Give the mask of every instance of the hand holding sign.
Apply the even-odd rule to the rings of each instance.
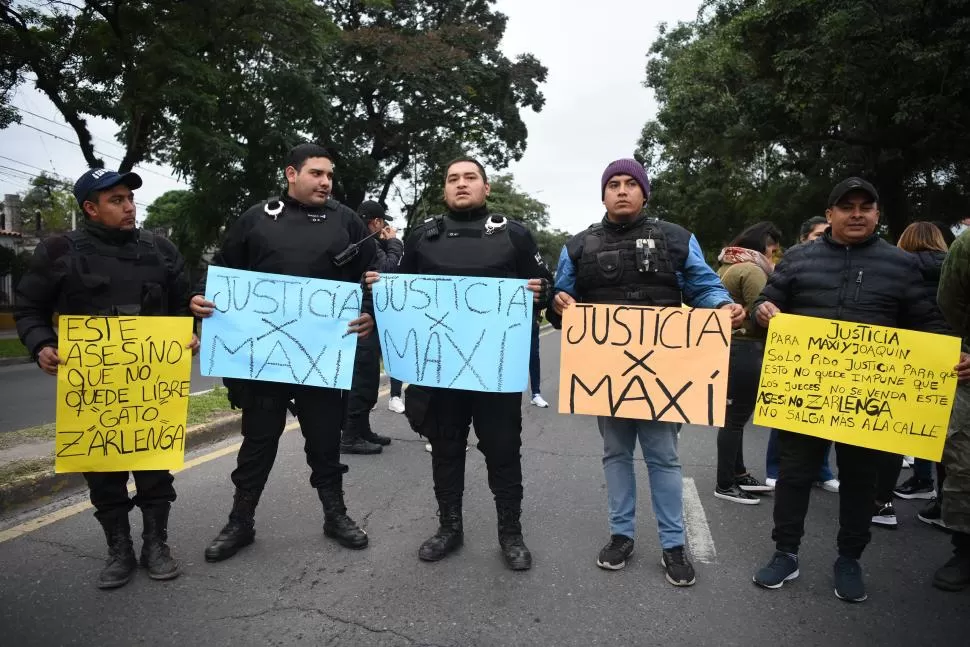
[[[373,278],[374,300],[385,367],[389,375],[402,381],[425,386],[505,393],[520,392],[525,388],[528,377],[528,360],[532,329],[533,303],[527,281],[518,279],[387,274],[375,277],[368,273],[365,282]]]
[[[203,325],[201,372],[206,375],[270,381],[345,389],[350,388],[358,335],[365,336],[373,327],[372,317],[360,313],[362,294],[360,286],[352,283],[256,272],[209,266],[206,299],[193,298],[194,312],[214,308]]]
[[[191,334],[192,320],[187,317],[100,317],[62,316],[59,325],[60,355],[63,359],[57,382],[56,449],[56,472],[153,470],[179,468],[183,462],[191,357],[185,341]]]
[[[938,461],[942,452],[956,385],[957,373],[953,372],[953,359],[960,355],[960,342],[957,338],[872,325],[777,313],[771,318],[754,423],[860,446]]]

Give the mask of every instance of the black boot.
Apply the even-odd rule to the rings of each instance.
[[[121,512],[99,520],[104,530],[108,548],[108,559],[105,567],[99,575],[98,588],[107,589],[120,587],[128,583],[132,579],[137,567],[137,562],[134,554],[127,511]]]
[[[383,449],[381,445],[367,440],[360,436],[347,436],[345,435],[340,444],[340,453],[345,454],[361,454],[368,455],[381,453]]]
[[[496,502],[498,521],[498,538],[505,562],[508,568],[512,570],[529,570],[532,565],[532,556],[523,539],[520,522],[521,508],[520,504],[513,504],[506,502]]]
[[[341,487],[338,485],[319,488],[318,493],[323,506],[325,517],[323,529],[325,536],[335,539],[339,544],[347,548],[358,550],[367,547],[369,541],[366,533],[347,515]]]
[[[149,578],[157,580],[167,580],[176,578],[180,573],[181,568],[179,562],[171,556],[169,547],[167,543],[167,527],[170,508],[170,504],[150,506],[142,508],[143,520],[143,544],[141,552],[140,565],[148,570]]]
[[[252,543],[255,539],[254,520],[255,509],[259,501],[260,493],[242,490],[237,488],[234,497],[233,509],[230,513],[228,522],[217,536],[205,550],[205,558],[207,562],[218,562],[233,556],[242,548]]]
[[[360,436],[364,441],[381,446],[386,446],[391,444],[391,438],[377,434],[371,430],[361,434]]]
[[[439,561],[463,544],[462,506],[460,501],[454,503],[439,501],[439,527],[436,533],[421,545],[418,554],[420,560],[427,561]]]

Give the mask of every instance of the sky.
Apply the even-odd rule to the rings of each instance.
[[[510,18],[501,48],[510,59],[521,53],[533,53],[548,69],[547,82],[540,87],[546,99],[542,112],[522,111],[529,133],[526,151],[522,159],[500,172],[512,172],[519,187],[549,206],[551,226],[575,233],[603,217],[599,178],[609,161],[632,156],[643,125],[655,115],[657,107],[652,92],[643,86],[648,49],[656,37],[658,24],[694,19],[699,1],[671,2],[667,0],[599,0],[594,3],[578,0],[498,0],[495,7]],[[0,131],[0,193],[25,192],[30,178],[43,169],[73,181],[87,169],[75,135],[44,95],[24,85],[14,99],[24,122]],[[142,164],[134,169],[141,174],[145,184],[135,195],[140,218],[145,216],[145,207],[166,191],[186,187],[168,168]],[[89,119],[98,152],[110,166],[116,166],[124,152],[113,136],[118,129],[109,121]]]

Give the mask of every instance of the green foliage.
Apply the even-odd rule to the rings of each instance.
[[[159,231],[173,242],[182,254],[191,272],[200,267],[202,257],[211,241],[215,240],[219,234],[218,223],[200,213],[205,207],[205,200],[200,200],[197,192],[186,190],[172,190],[160,195],[146,210],[147,216],[142,226],[147,229]]]
[[[651,49],[646,85],[655,91],[661,107],[656,120],[645,125],[639,149],[656,179],[652,207],[658,213],[696,229],[702,242],[722,244],[746,224],[771,219],[792,237],[802,219],[824,213],[826,193],[836,181],[852,173],[869,178],[879,188],[884,222],[896,237],[911,219],[958,220],[970,205],[970,55],[970,4],[958,2],[835,0],[709,0],[695,21],[664,30]]]
[[[24,233],[37,232],[37,219],[40,219],[40,231],[45,234],[70,231],[72,227],[72,216],[78,217],[78,206],[73,194],[73,187],[66,182],[52,178],[42,171],[41,174],[31,181],[31,188],[21,197],[21,211],[24,221]]]

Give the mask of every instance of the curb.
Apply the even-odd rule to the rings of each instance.
[[[29,357],[5,357],[0,359],[0,367],[15,365],[32,363],[34,361]]]
[[[51,469],[38,473],[32,474],[8,483],[0,484],[0,515],[6,516],[29,504],[33,507],[44,505],[77,492],[87,486],[82,473],[68,473],[56,474]],[[190,427],[186,432],[185,448],[186,452],[224,439],[238,432],[241,412],[233,412],[206,423]]]

